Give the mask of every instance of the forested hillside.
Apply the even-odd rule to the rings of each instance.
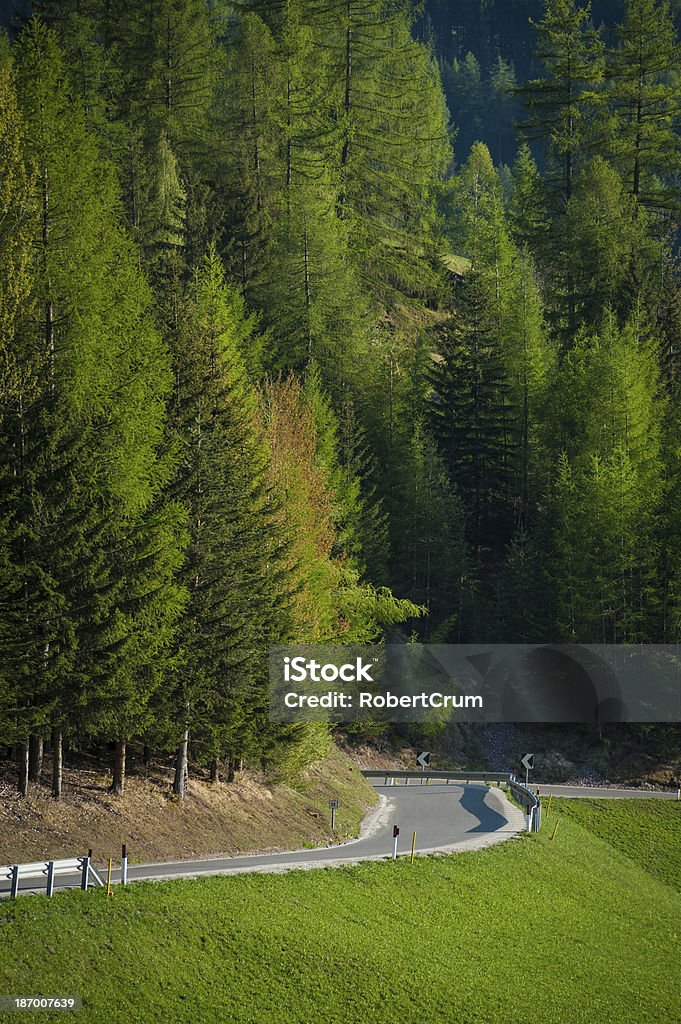
[[[672,11],[665,0],[600,3],[594,14],[570,1],[459,4],[467,32],[453,47],[448,4],[428,3],[419,18],[408,0],[155,1],[69,0],[6,7],[12,37],[0,45],[0,737],[16,751],[21,792],[40,776],[44,740],[51,742],[52,794],[60,796],[62,748],[112,745],[115,793],[123,792],[127,744],[175,754],[175,792],[184,796],[190,761],[233,776],[243,760],[284,776],[326,749],[320,727],[272,725],[267,710],[267,650],[276,642],[368,642],[390,629],[428,641],[677,642],[681,631],[679,354],[681,307],[677,269],[680,51]],[[479,101],[480,132],[469,114]]]

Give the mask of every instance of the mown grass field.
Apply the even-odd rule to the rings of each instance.
[[[681,805],[671,801],[651,799],[603,800],[578,800],[562,799],[552,801],[551,815],[568,816],[625,854],[657,878],[681,891]]]
[[[85,1024],[128,1022],[211,1024],[531,1024],[674,1024],[681,1019],[681,893],[575,819],[580,813],[553,804],[550,822],[560,815],[560,826],[553,842],[550,829],[473,854],[369,864],[354,868],[134,885],[107,898],[103,892],[58,894],[51,900],[33,896],[0,904],[0,992],[10,994],[81,994],[86,1008],[75,1018]],[[609,812],[635,828],[649,810],[626,812],[613,800],[598,819],[600,833]],[[653,811],[678,826],[679,806],[671,803]]]

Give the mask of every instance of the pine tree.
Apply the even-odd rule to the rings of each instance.
[[[31,297],[31,244],[37,212],[25,157],[26,127],[18,106],[13,64],[9,55],[0,48],[0,249],[3,257],[0,264],[0,452],[13,452],[16,475],[22,476],[26,457],[26,410],[30,407],[38,388],[39,369],[36,360],[22,360],[17,338],[35,313]],[[20,521],[25,508],[15,493],[13,502],[3,493],[0,517],[0,726],[7,742],[20,743],[27,756],[29,733],[44,725],[45,710],[41,682],[21,671],[22,661],[36,655],[35,636],[31,628],[31,613],[36,609],[29,600],[30,584],[39,575],[39,566],[29,562],[29,552]],[[19,785],[22,795],[28,792],[28,773],[22,769]],[[0,483],[5,484],[7,467],[0,468]]]
[[[338,454],[327,447],[335,442],[327,431],[318,432],[316,421],[319,416],[318,403],[310,400],[309,384],[306,395],[298,378],[291,376],[283,380],[267,383],[263,389],[262,406],[272,457],[272,483],[282,502],[282,524],[288,539],[288,563],[291,574],[297,582],[294,609],[294,638],[299,642],[331,642],[352,643],[369,642],[379,637],[382,626],[400,623],[423,612],[409,600],[396,600],[387,588],[377,589],[363,581],[360,567],[339,542],[338,500],[348,501],[349,494],[338,493],[335,487],[347,485],[329,467],[337,466]]]
[[[330,87],[333,98],[332,120],[336,130],[339,192],[338,207],[340,216],[348,220],[351,250],[362,275],[377,300],[394,311],[396,302],[403,306],[406,297],[422,295],[433,283],[429,251],[437,240],[436,200],[440,181],[450,160],[446,110],[437,67],[425,49],[411,39],[409,7],[400,2],[388,9],[378,0],[336,0],[316,16],[316,29],[334,42]]]
[[[533,265],[528,253],[517,248],[511,237],[508,219],[504,207],[501,182],[485,146],[477,142],[452,188],[453,206],[450,222],[453,246],[469,257],[486,290],[487,313],[500,368],[507,385],[507,430],[516,454],[509,468],[509,489],[506,499],[515,509],[515,517],[525,521],[528,513],[530,478],[534,472],[531,451],[536,447],[538,414],[550,358],[545,335],[542,306]],[[530,174],[532,165],[525,160],[526,170]]]
[[[284,108],[286,88],[282,67],[277,59],[275,40],[268,25],[254,13],[248,12],[232,21],[227,37],[223,78],[216,95],[216,183],[225,198],[219,225],[220,237],[224,239],[225,257],[231,276],[240,282],[243,293],[249,303],[268,266],[269,226],[282,215],[282,202],[285,197],[285,179],[282,124],[286,119]]]
[[[215,84],[216,58],[214,28],[211,22],[210,6],[201,0],[145,0],[132,6],[117,0],[108,0],[102,7],[98,27],[107,47],[114,52],[120,73],[125,77],[120,104],[123,119],[149,139],[157,139],[165,134],[171,147],[189,156],[202,139]]]

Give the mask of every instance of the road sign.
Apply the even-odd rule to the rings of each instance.
[[[527,753],[529,754],[524,755],[521,761],[526,770],[526,785],[528,784],[529,778],[529,770],[534,768],[534,754]]]
[[[340,805],[340,801],[336,799],[331,799],[329,802],[329,807],[332,809],[337,809]]]
[[[430,762],[430,752],[420,752],[417,756],[416,760],[418,765],[424,768],[429,766]]]
[[[336,810],[340,805],[340,801],[337,799],[330,799],[329,804],[331,811],[331,827],[332,833],[335,829],[335,816]]]

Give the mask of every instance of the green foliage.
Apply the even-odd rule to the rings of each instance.
[[[676,203],[675,189],[670,186],[670,176],[675,174],[678,161],[678,109],[674,76],[678,74],[679,50],[674,23],[667,0],[627,0],[625,22],[617,27],[617,47],[610,52],[608,73],[611,81],[612,122],[608,127],[605,144],[624,176],[631,193],[645,205],[660,208]]]
[[[552,801],[552,813],[568,818],[609,844],[658,880],[677,890],[681,887],[681,814],[677,803],[654,799],[598,800],[564,800]]]
[[[9,628],[3,660],[17,685],[17,703],[25,709],[20,734],[28,727],[43,729],[50,722],[93,731],[106,727],[124,730],[129,701],[143,714],[180,604],[173,580],[179,557],[181,514],[173,504],[161,509],[155,505],[169,469],[159,453],[164,424],[164,401],[170,381],[167,353],[150,319],[151,295],[137,271],[135,253],[120,224],[120,205],[115,177],[87,131],[81,106],[71,98],[66,70],[53,34],[37,21],[23,36],[16,55],[20,109],[24,120],[25,208],[31,210],[31,254],[26,259],[22,301],[15,315],[11,354],[14,387],[2,409],[2,600]]]
[[[640,322],[634,321],[620,331],[611,315],[605,322],[599,337],[583,338],[562,364],[561,412],[559,434],[552,442],[559,450],[556,469],[551,516],[556,555],[549,570],[558,600],[559,629],[566,640],[582,642],[635,642],[644,636],[655,606],[656,518],[663,491],[661,452],[662,404],[660,396],[655,344]]]
[[[650,218],[626,190],[616,170],[601,157],[596,157],[583,168],[576,181],[574,193],[568,205],[565,224],[566,234],[562,279],[570,311],[572,329],[579,325],[599,323],[606,309],[613,309],[624,322],[635,304],[642,301],[652,308],[659,290],[660,269],[664,263],[659,244],[651,227]],[[560,295],[561,283],[557,282],[557,289]]]
[[[294,0],[227,5],[181,0],[126,5],[116,0],[45,0],[15,42],[0,44],[0,688],[4,736],[14,740],[56,724],[110,740],[145,735],[167,751],[191,725],[194,755],[205,762],[218,753],[299,767],[318,741],[311,733],[272,729],[266,721],[266,648],[272,639],[361,641],[418,629],[426,639],[664,638],[678,635],[681,601],[678,387],[681,317],[676,267],[679,50],[672,15],[664,0],[628,0],[623,16],[610,4],[546,0],[543,19],[530,26],[524,1],[462,0],[455,17],[433,0],[422,16],[405,0]],[[539,145],[517,147],[511,124],[527,103],[526,135]],[[446,90],[459,139],[453,166]]]
[[[247,379],[240,347],[249,332],[239,294],[225,282],[221,261],[213,248],[208,252],[182,304],[177,330],[172,340],[176,386],[170,408],[171,438],[180,456],[169,494],[187,510],[189,543],[180,578],[189,600],[178,630],[174,690],[165,694],[159,710],[168,715],[168,730],[187,728],[215,754],[226,752],[232,757],[259,754],[262,748],[268,645],[287,639],[290,629],[288,615],[289,586],[284,578],[281,537],[276,525],[276,511],[267,487],[268,453],[257,423],[255,394]]]
[[[599,33],[590,22],[590,3],[580,7],[572,0],[545,0],[545,15],[543,20],[536,23],[537,37],[536,58],[542,62],[546,75],[528,82],[523,91],[530,114],[526,127],[529,137],[547,140],[552,167],[551,181],[556,192],[555,200],[558,208],[570,199],[579,158],[583,149],[588,150],[594,113],[599,101],[599,87],[604,75],[604,46]]]
[[[456,130],[455,151],[459,162],[468,157],[472,146],[477,140],[487,144],[497,164],[512,163],[516,148],[514,122],[519,118],[520,108],[515,92],[517,87],[515,71],[512,64],[499,55],[486,76],[482,74],[480,63],[472,52],[467,52],[463,58],[455,58],[451,63],[445,62],[442,72],[443,85]]]

